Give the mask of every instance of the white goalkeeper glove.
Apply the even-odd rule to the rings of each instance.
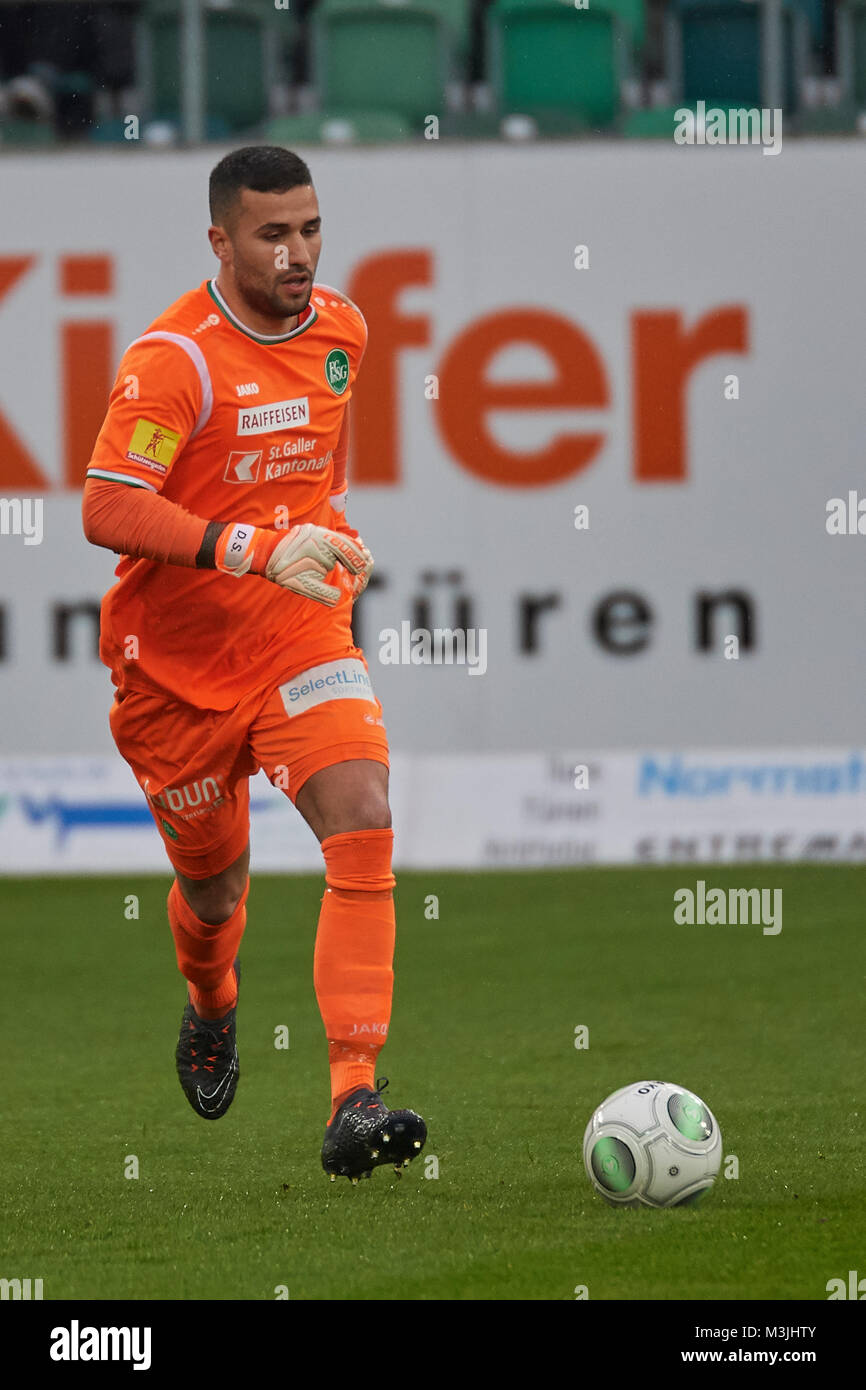
[[[323,582],[338,564],[347,572],[346,581],[353,590],[353,602],[366,586],[373,566],[373,557],[361,539],[310,523],[302,523],[283,533],[245,524],[228,525],[221,534],[215,547],[215,567],[220,571],[238,576],[250,573],[262,575],[281,587],[331,607],[341,598],[341,587]]]

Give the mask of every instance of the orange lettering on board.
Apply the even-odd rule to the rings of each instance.
[[[42,492],[48,489],[49,483],[34,459],[0,412],[0,492],[7,493]],[[32,256],[0,256],[0,301],[35,262],[36,258]]]
[[[690,330],[683,330],[681,313],[673,310],[636,312],[632,318],[632,364],[633,386],[632,402],[634,477],[638,482],[683,481],[688,475],[686,394],[690,377],[697,366],[713,355],[748,351],[748,313],[744,306],[728,306],[703,315]]]
[[[452,344],[439,369],[438,423],[446,444],[459,463],[476,476],[501,486],[534,487],[552,484],[582,470],[593,460],[604,442],[604,434],[596,432],[559,431],[545,447],[531,451],[503,448],[491,434],[486,417],[492,410],[549,410],[555,408],[603,408],[609,404],[609,391],[603,363],[589,336],[569,321],[548,311],[511,309],[486,316],[469,325]],[[496,355],[514,343],[529,343],[540,349],[555,365],[555,377],[552,381],[492,382],[488,375],[488,366]]]
[[[430,327],[428,316],[400,314],[395,303],[401,292],[410,286],[429,286],[432,281],[432,255],[427,250],[402,250],[373,255],[358,263],[346,294],[360,307],[368,324],[369,340],[353,394],[352,411],[351,484],[397,485],[401,477],[400,462],[398,364],[401,349],[429,345]]]

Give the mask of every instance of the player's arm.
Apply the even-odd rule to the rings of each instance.
[[[340,598],[340,589],[323,581],[337,563],[346,569],[354,582],[368,572],[373,560],[362,543],[330,529],[306,523],[281,532],[244,523],[208,522],[159,494],[113,481],[90,477],[85,484],[82,512],[87,540],[125,555],[189,567],[214,569],[239,577],[250,574],[261,575],[282,587],[332,607]]]
[[[132,345],[121,360],[106,415],[90,463],[83,501],[84,530],[89,541],[128,556],[193,567],[216,569],[235,576],[260,575],[283,587],[332,607],[339,600],[341,590],[322,581],[338,563],[354,578],[366,574],[372,561],[365,546],[348,535],[308,523],[281,531],[197,517],[159,493],[188,440],[208,422],[211,392],[205,363],[198,346],[176,335],[149,334]]]

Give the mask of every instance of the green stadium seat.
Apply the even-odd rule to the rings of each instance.
[[[470,54],[473,11],[472,0],[423,0],[422,8],[438,13],[449,29],[457,65],[465,75]],[[319,12],[349,9],[368,8],[373,4],[386,8],[404,8],[413,4],[415,0],[319,0],[318,8]]]
[[[281,13],[268,6],[253,7],[247,0],[235,0],[229,7],[204,8],[206,68],[205,104],[208,116],[220,118],[230,133],[257,126],[268,114],[268,82],[266,74],[270,71],[268,44],[274,42],[274,27]],[[149,0],[141,20],[150,54],[151,85],[149,95],[151,111],[156,112],[174,112],[180,107],[181,22],[179,0]]]
[[[88,139],[94,143],[120,143],[134,147],[142,141],[126,139],[127,121],[121,117],[99,121],[93,124],[88,132]]]
[[[657,108],[642,108],[623,113],[620,124],[620,132],[628,138],[641,139],[664,139],[672,142],[676,119],[675,114],[677,107],[659,107]]]
[[[439,140],[457,139],[485,141],[500,140],[500,117],[496,112],[471,110],[458,112],[444,112],[439,121]]]
[[[594,7],[606,9],[617,15],[630,30],[633,44],[636,50],[642,51],[645,45],[647,24],[646,0],[594,0]],[[593,7],[593,0],[590,0],[590,7]]]
[[[451,72],[452,54],[450,31],[439,13],[423,5],[399,5],[359,4],[350,8],[320,9],[314,15],[312,26],[313,67],[320,106],[333,113],[364,110],[387,110],[402,116],[420,134],[426,116],[442,114],[446,105],[446,89]]]
[[[488,13],[490,73],[498,106],[502,112],[517,112],[534,116],[543,130],[545,121],[566,122],[569,115],[578,127],[612,127],[619,113],[621,83],[632,71],[633,51],[631,31],[617,13],[599,3],[583,11],[575,8],[572,0],[495,0]]]
[[[48,146],[58,143],[53,126],[40,121],[14,118],[0,121],[0,147],[13,146],[21,147]]]
[[[587,0],[586,10],[604,11],[617,16],[630,30],[633,44],[636,49],[643,49],[646,40],[647,20],[647,0]],[[552,0],[513,0],[509,8],[536,8],[548,6]],[[573,0],[562,0],[571,8],[576,8]]]
[[[860,113],[866,111],[866,0],[845,0],[845,4],[840,4],[837,14],[837,49],[839,66],[844,85],[845,99],[853,104]]]
[[[823,20],[824,0],[787,0],[791,7],[800,11],[804,16],[808,24],[811,42],[814,47],[818,47],[821,43],[823,38]],[[708,7],[712,6],[718,0],[685,0],[695,8],[703,4]],[[750,5],[752,9],[756,9],[756,0],[739,0],[740,5]],[[682,0],[675,0],[675,8],[682,8]]]
[[[824,6],[825,0],[794,0],[795,4],[805,13],[808,22],[811,42],[814,48],[818,48],[822,44],[824,29]]]
[[[715,105],[736,91],[738,104],[748,107],[761,107],[763,95],[762,9],[751,0],[675,0],[668,23],[678,28],[679,70],[670,74],[681,101],[689,106],[699,100]],[[790,0],[782,0],[783,76],[783,107],[787,113],[794,113],[799,103],[799,87],[805,73],[808,44],[808,28],[805,14]]]
[[[858,109],[852,102],[844,102],[837,106],[812,109],[801,113],[798,119],[796,133],[800,135],[827,136],[853,133],[857,128]]]
[[[306,144],[387,143],[406,140],[412,133],[409,125],[403,118],[392,112],[348,110],[340,113],[328,112],[308,113],[275,117],[266,124],[262,135],[267,141],[289,147]]]
[[[175,128],[179,140],[182,130],[182,114],[176,110],[152,116],[141,122],[139,139],[135,141],[127,139],[125,133],[126,123],[123,117],[101,121],[93,125],[88,132],[88,139],[95,143],[122,143],[128,146],[147,145],[146,132],[150,124],[165,123]],[[209,141],[222,141],[231,137],[232,131],[225,119],[219,116],[207,115],[205,123],[205,139]]]

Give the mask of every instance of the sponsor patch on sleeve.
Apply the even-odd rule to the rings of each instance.
[[[180,433],[143,418],[138,418],[127,449],[126,458],[142,465],[163,476],[167,473],[180,441]]]

